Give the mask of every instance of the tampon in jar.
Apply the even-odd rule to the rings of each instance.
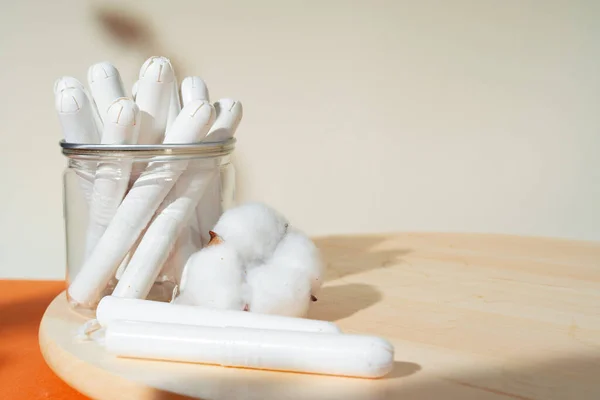
[[[104,240],[104,247],[108,243],[112,243],[109,250],[102,253],[112,260],[105,266],[109,273],[109,280],[105,279],[106,273],[96,282],[85,282],[84,288],[80,283],[77,291],[73,291],[78,297],[69,297],[69,301],[73,308],[86,315],[91,316],[101,298],[111,294],[118,282],[116,273],[123,260],[130,251],[135,249],[135,244],[155,217],[156,212],[170,191],[177,191],[179,183],[178,178],[185,172],[205,173],[207,168],[217,168],[228,171],[234,169],[229,157],[235,146],[235,138],[224,142],[209,143],[145,145],[105,145],[99,144],[89,145],[61,142],[62,151],[69,161],[64,173],[63,204],[66,239],[66,255],[67,289],[71,289],[71,285],[80,272],[86,261],[86,237],[89,221],[89,205],[79,183],[80,169],[88,170],[92,166],[110,162],[137,165],[153,164],[153,170],[158,172],[149,177],[144,177],[143,187],[151,194],[155,201],[151,202],[144,201],[150,196],[140,196],[140,200],[130,212],[119,214],[125,219],[118,224],[124,229],[113,230],[112,234],[108,229],[104,234],[111,234],[110,241]],[[155,283],[146,299],[169,302],[180,277],[176,274]],[[224,187],[222,193],[224,203],[234,204],[232,187]],[[197,239],[197,250],[201,248],[201,241]],[[89,287],[89,294],[84,291]],[[122,179],[127,180],[125,174]],[[183,188],[177,192],[184,192]],[[91,278],[96,279],[92,273]]]

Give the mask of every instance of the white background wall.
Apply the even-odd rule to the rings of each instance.
[[[262,200],[274,205],[311,234],[405,231],[467,231],[537,235],[600,240],[600,1],[319,1],[126,1],[112,2],[7,0],[0,7],[0,82],[4,97],[0,111],[1,122],[0,277],[61,278],[64,273],[64,245],[61,206],[61,172],[65,163],[57,145],[61,135],[53,109],[52,84],[57,76],[69,74],[84,79],[89,64],[108,59],[119,67],[125,81],[131,84],[143,60],[154,52],[174,58],[180,75],[199,74],[209,83],[213,99],[229,95],[244,102],[245,116],[238,134],[237,164],[241,199]],[[138,52],[117,44],[98,24],[97,9],[119,4],[145,22],[157,40]]]

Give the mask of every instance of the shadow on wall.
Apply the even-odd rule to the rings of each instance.
[[[103,33],[109,37],[114,43],[125,51],[134,54],[139,54],[140,62],[140,67],[147,58],[154,56],[164,56],[169,58],[178,77],[181,79],[187,75],[185,66],[179,61],[177,56],[169,52],[157,39],[154,26],[151,21],[140,16],[140,14],[132,11],[128,12],[121,9],[100,6],[92,10],[92,14],[95,21]]]

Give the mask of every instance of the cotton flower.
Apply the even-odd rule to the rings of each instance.
[[[244,275],[245,275],[241,259],[233,246],[227,243],[222,243],[217,245],[206,247],[191,256],[185,266],[180,287],[180,293],[174,302],[180,304],[194,305],[222,309],[242,310],[245,304],[242,298],[243,293]]]
[[[262,203],[249,203],[226,211],[220,218],[213,230],[222,240],[235,248],[239,254],[245,266],[250,267],[264,262],[272,255],[276,247],[287,231],[288,223],[286,219],[275,210]]]
[[[181,294],[175,301],[180,303],[211,306],[219,308],[242,309],[252,312],[297,317],[306,317],[311,301],[315,301],[323,280],[323,265],[318,249],[306,235],[298,230],[289,227],[286,219],[270,207],[259,203],[250,203],[230,210],[223,214],[214,228],[210,233],[211,239],[207,247],[191,257],[185,268]]]
[[[250,312],[296,317],[303,317],[307,314],[310,304],[311,288],[310,281],[302,270],[298,269],[282,268],[278,265],[268,263],[254,268],[248,272],[244,296]]]
[[[293,269],[301,272],[305,279],[309,279],[311,287],[311,295],[317,296],[322,284],[323,278],[323,265],[319,251],[312,241],[303,233],[298,230],[290,228],[276,248],[274,253],[269,262],[270,264],[282,269]]]

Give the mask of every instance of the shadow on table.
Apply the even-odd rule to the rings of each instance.
[[[181,386],[193,386],[201,392],[203,385],[209,387],[206,398],[235,400],[242,399],[331,400],[341,398],[348,400],[372,400],[413,399],[418,400],[441,399],[490,400],[515,399],[520,400],[545,399],[556,400],[561,399],[596,400],[600,398],[600,352],[586,356],[567,358],[549,359],[519,367],[508,367],[486,370],[447,371],[446,376],[419,379],[419,365],[408,362],[396,362],[394,371],[384,379],[372,380],[316,376],[298,374],[243,370],[241,374],[227,378],[211,377],[210,382],[198,381],[191,377],[187,380],[179,382]],[[193,398],[171,393],[167,391],[156,392],[152,398],[156,400]]]
[[[407,248],[396,248],[386,249],[380,245],[389,240],[389,236],[383,235],[364,235],[356,236],[334,235],[336,236],[318,237],[313,239],[315,243],[322,253],[323,259],[326,265],[326,271],[325,280],[328,281],[377,269],[389,267],[412,251]]]
[[[390,238],[383,235],[372,235],[350,236],[339,235],[317,238],[313,240],[321,252],[326,268],[325,281],[328,282],[377,269],[384,269],[396,263],[412,251],[408,249],[386,249],[381,245]],[[318,302],[313,305],[309,314],[309,318],[332,321],[336,321],[350,316],[373,305],[382,300],[382,293],[377,287],[362,283],[342,283],[334,285],[325,285],[318,296]]]
[[[363,284],[352,283],[335,286],[327,286],[322,289],[319,295],[319,300],[311,306],[309,313],[308,318],[329,321],[337,321],[348,317],[379,302],[382,298],[381,292],[374,286]]]

